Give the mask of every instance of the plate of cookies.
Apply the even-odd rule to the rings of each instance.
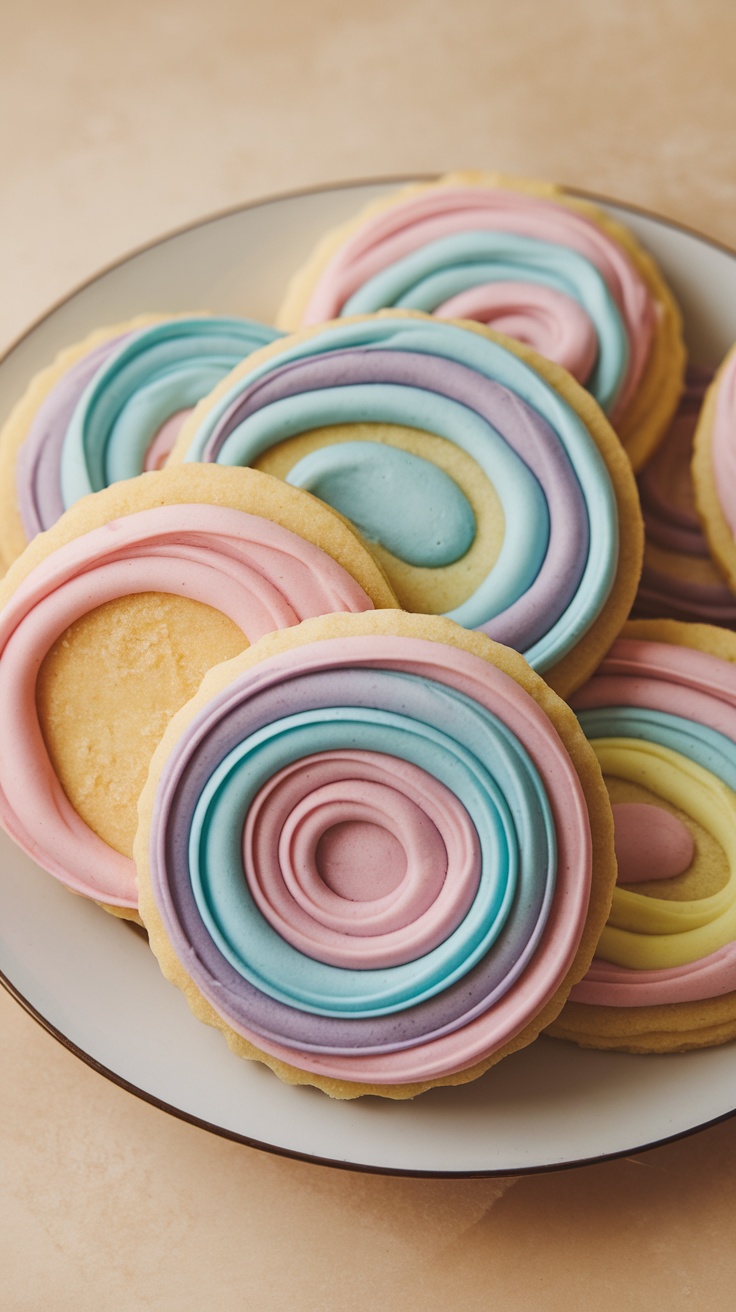
[[[736,383],[736,255],[654,215],[543,183],[486,173],[455,173],[432,179],[356,183],[275,198],[213,217],[153,243],[93,278],[34,325],[0,361],[0,978],[23,1006],[86,1063],[167,1112],[262,1149],[347,1168],[433,1176],[515,1174],[622,1156],[688,1133],[736,1112],[736,511],[730,498]]]

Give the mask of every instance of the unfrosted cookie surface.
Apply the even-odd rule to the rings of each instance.
[[[406,610],[438,612],[516,648],[563,696],[587,677],[624,622],[634,596],[641,561],[642,527],[632,469],[612,429],[591,397],[564,372],[527,349],[477,324],[446,322],[418,313],[391,311],[307,328],[253,355],[198,406],[182,430],[170,460],[261,466],[315,493],[345,514],[374,548]]]
[[[273,630],[315,614],[393,604],[393,595],[378,567],[340,517],[307,495],[255,471],[192,467],[144,475],[87,498],[32,543],[10,570],[0,589],[0,694],[5,735],[0,770],[0,810],[4,827],[44,867],[74,890],[132,914],[137,902],[131,848],[137,799],[154,746],[170,717],[195,691],[205,670]]]

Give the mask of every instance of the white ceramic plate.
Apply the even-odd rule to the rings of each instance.
[[[224,1135],[277,1152],[359,1169],[421,1174],[486,1175],[550,1169],[628,1153],[695,1130],[736,1111],[736,1044],[682,1055],[637,1057],[585,1051],[544,1038],[467,1087],[432,1091],[412,1103],[393,1103],[373,1098],[336,1104],[315,1090],[284,1087],[266,1068],[233,1057],[220,1035],[192,1019],[182,994],[164,981],[142,935],[61,888],[0,835],[0,972],[8,988],[47,1029],[105,1075],[168,1111]],[[133,254],[77,291],[35,325],[0,363],[0,417],[6,413],[32,375],[62,347],[95,327],[144,311],[204,308],[272,321],[287,279],[327,226],[349,217],[357,208],[396,185],[386,182],[354,185],[280,198],[210,219]],[[616,205],[609,205],[654,253],[683,306],[691,356],[700,363],[717,363],[736,336],[736,255],[674,225]]]

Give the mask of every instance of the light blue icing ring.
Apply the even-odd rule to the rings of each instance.
[[[132,333],[92,377],[79,400],[69,422],[60,455],[61,495],[66,509],[91,492],[98,491],[116,481],[138,475],[143,469],[146,452],[159,427],[175,412],[192,407],[248,354],[281,336],[275,330],[247,319],[199,316],[173,318]]]
[[[488,477],[494,480],[504,513],[506,529],[497,562],[470,599],[450,613],[450,617],[470,628],[479,627],[508,607],[531,586],[538,573],[547,550],[549,517],[545,497],[529,469],[492,427],[471,410],[441,396],[414,388],[366,384],[305,393],[276,402],[257,412],[228,436],[220,451],[221,463],[249,466],[270,446],[307,429],[346,422],[357,417],[368,422],[389,422],[431,431],[454,442],[475,459]],[[401,512],[400,502],[389,496],[384,504],[384,513],[394,527]],[[361,443],[362,449],[372,448],[378,464],[383,462],[383,448],[374,443]],[[358,517],[351,514],[349,504],[343,503],[344,512],[356,523]],[[334,448],[323,448],[325,458],[335,459]]]
[[[600,613],[611,590],[618,565],[618,514],[614,492],[605,463],[582,420],[551,386],[520,359],[480,333],[436,320],[418,320],[393,314],[355,322],[339,321],[301,338],[288,340],[278,354],[241,375],[203,418],[191,440],[185,459],[227,462],[241,456],[245,462],[299,428],[298,406],[312,406],[301,426],[359,420],[366,393],[353,390],[357,366],[373,352],[390,352],[397,358],[426,360],[425,380],[411,395],[421,392],[421,426],[437,433],[451,420],[458,422],[450,438],[462,444],[467,413],[482,404],[452,405],[438,390],[437,376],[443,363],[451,365],[458,378],[474,378],[476,390],[487,400],[494,385],[508,397],[507,420],[526,434],[535,428],[545,433],[546,450],[564,461],[560,486],[566,496],[576,494],[565,515],[550,524],[547,512],[519,525],[507,517],[514,549],[502,556],[477,595],[449,614],[468,627],[482,627],[494,637],[518,648],[535,668],[543,672],[572,650]],[[303,364],[322,360],[335,368],[334,396],[323,413],[306,388],[290,409],[287,395],[265,404],[272,381],[288,391],[290,376]],[[506,461],[503,468],[514,469],[511,487],[504,487],[500,468],[488,457],[494,484],[508,508],[539,506],[549,498],[530,490],[539,477],[534,463],[518,478],[518,460]],[[561,524],[574,523],[580,536],[575,564],[562,570],[548,567],[544,537],[562,532]],[[534,608],[525,607],[528,595],[521,590],[502,613],[494,612],[512,590],[512,579],[539,579]],[[392,393],[392,399],[405,398],[398,423],[407,420],[407,391]],[[375,400],[372,412],[391,422],[392,407],[383,410]],[[485,421],[486,432],[494,427],[498,442],[500,428]],[[482,613],[488,596],[492,613]],[[523,558],[519,557],[520,543],[527,543]],[[539,606],[553,609],[540,617]],[[473,429],[481,443],[481,426]],[[523,504],[519,489],[526,488]]]
[[[583,710],[577,713],[580,724],[588,739],[615,737],[638,739],[658,744],[688,758],[723,781],[728,787],[736,791],[736,743],[730,738],[707,726],[674,714],[638,707],[616,706]]]
[[[193,811],[189,836],[189,867],[195,901],[213,942],[233,967],[256,988],[281,1002],[321,1016],[380,1016],[420,1003],[459,981],[486,955],[503,931],[519,885],[549,880],[555,852],[554,828],[544,790],[532,761],[496,717],[460,693],[404,675],[381,671],[372,676],[385,704],[407,705],[410,713],[370,708],[332,706],[287,716],[255,731],[227,754],[211,772]],[[288,945],[271,927],[252,900],[242,871],[242,828],[249,805],[270,777],[296,760],[344,746],[391,755],[427,770],[452,790],[476,827],[482,855],[482,873],[477,895],[466,917],[441,945],[411,963],[379,970],[344,970],[314,960]]]
[[[576,251],[544,240],[509,233],[477,231],[439,238],[391,264],[366,281],[347,301],[340,312],[345,316],[371,313],[390,306],[430,312],[463,290],[485,283],[519,281],[542,285],[571,297],[585,310],[594,327],[598,343],[598,356],[586,386],[607,414],[612,412],[626,377],[629,360],[629,343],[622,317],[602,275],[592,263]]]

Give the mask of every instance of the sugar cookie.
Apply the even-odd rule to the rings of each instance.
[[[287,331],[335,317],[370,312],[390,306],[419,309],[445,317],[476,319],[524,342],[573,373],[590,390],[616,427],[635,468],[640,468],[665,434],[680,392],[684,360],[679,310],[655,263],[623,225],[596,206],[550,184],[479,172],[456,172],[431,183],[409,186],[367,207],[348,222],[327,235],[291,282],[277,322]]]
[[[173,713],[195,692],[205,671],[273,630],[322,613],[396,604],[380,570],[347,525],[332,511],[307,494],[256,471],[193,466],[139,476],[83,499],[26,549],[0,585],[0,719],[3,725],[3,751],[0,755],[0,823],[25,851],[74,891],[94,899],[125,916],[134,916],[137,900],[132,853],[137,801],[153,750]]]
[[[708,389],[695,432],[692,472],[697,508],[710,549],[732,592],[736,592],[736,500],[734,493],[736,470],[736,346],[726,357]]]
[[[613,802],[620,875],[610,916],[589,971],[549,1032],[587,1046],[639,1052],[670,1052],[716,1044],[736,1036],[736,634],[712,627],[657,620],[631,622],[588,684],[577,693],[572,704],[598,758]]]
[[[617,634],[632,605],[641,563],[642,527],[634,478],[622,447],[596,403],[567,373],[521,346],[478,324],[448,322],[417,313],[390,311],[305,329],[252,355],[199,404],[184,425],[170,459],[256,466],[314,492],[347,516],[373,548],[405,610],[443,614],[520,651],[562,696],[586,679]]]
[[[0,561],[10,564],[36,534],[48,528],[83,495],[164,464],[185,415],[237,363],[255,349],[279,337],[277,331],[246,319],[196,315],[148,315],[101,329],[60,353],[52,364],[34,377],[0,433]]]
[[[393,612],[327,616],[272,636],[209,673],[196,696],[171,722],[154,756],[141,800],[135,847],[143,920],[164,973],[184,991],[196,1016],[222,1029],[237,1054],[263,1061],[290,1083],[312,1083],[340,1099],[371,1093],[406,1099],[436,1084],[464,1083],[537,1036],[587,966],[607,913],[615,874],[610,807],[595,759],[569,709],[514,652],[441,618]]]

